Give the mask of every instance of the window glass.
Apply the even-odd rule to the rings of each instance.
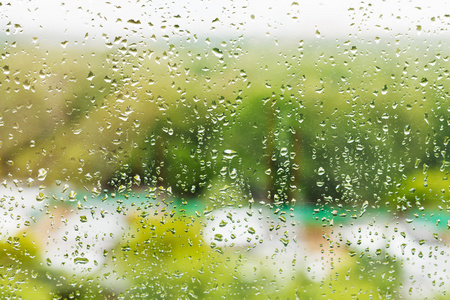
[[[449,57],[449,1],[279,1],[53,1],[0,1],[0,214],[0,296],[9,299],[235,299],[319,299],[447,299],[449,259],[450,193],[448,144],[450,140]]]

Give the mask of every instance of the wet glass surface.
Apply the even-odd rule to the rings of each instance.
[[[286,2],[256,1],[104,1],[37,1],[0,2],[0,97],[0,296],[9,299],[262,299],[419,299],[446,299],[449,277],[450,184],[448,178],[450,129],[448,1],[398,1]]]

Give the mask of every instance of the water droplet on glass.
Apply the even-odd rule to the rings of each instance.
[[[425,87],[428,83],[428,79],[424,77],[421,79],[420,85],[423,87]]]
[[[325,171],[323,167],[319,167],[318,171],[317,172],[318,175],[324,175],[325,173]]]
[[[92,71],[89,71],[88,75],[86,79],[90,81],[92,81],[95,76],[94,75]]]
[[[238,153],[235,150],[227,149],[223,151],[223,154],[224,158],[230,160],[236,156],[237,156]]]
[[[36,196],[36,200],[40,202],[44,200],[45,198],[45,194],[44,194],[41,192],[39,192]]]
[[[227,168],[226,167],[222,167],[220,171],[220,174],[223,176],[225,176],[227,172]]]
[[[46,169],[42,168],[41,167],[38,171],[38,174],[37,179],[40,181],[46,180],[45,179],[47,176],[48,171]]]
[[[280,240],[285,247],[287,247],[289,243],[289,239],[284,238],[280,238]]]
[[[214,48],[213,47],[212,52],[216,57],[221,58],[223,57],[223,52],[219,49],[218,48]]]
[[[134,181],[135,185],[138,185],[139,186],[141,182],[141,178],[137,173],[134,177]]]
[[[89,263],[89,259],[84,257],[77,257],[74,259],[74,263],[77,264],[85,264]]]
[[[76,199],[77,192],[76,194],[76,192],[72,190],[69,194],[68,197],[69,197],[69,201],[75,201]]]
[[[315,33],[316,37],[319,38],[321,37],[321,34],[319,30],[316,30]]]

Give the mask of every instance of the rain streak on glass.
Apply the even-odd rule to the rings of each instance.
[[[449,148],[450,134],[450,108],[449,4],[447,0],[425,1],[271,1],[241,0],[226,2],[194,0],[181,3],[160,1],[57,1],[38,0],[0,2],[0,89],[2,97],[0,111],[0,299],[358,299],[447,299],[450,286]]]

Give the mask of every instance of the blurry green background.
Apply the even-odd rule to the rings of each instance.
[[[40,169],[47,170],[46,183],[51,184],[58,180],[92,188],[115,190],[121,185],[129,189],[138,174],[137,186],[170,186],[175,196],[183,198],[207,198],[225,183],[236,186],[249,198],[289,202],[292,198],[311,203],[335,199],[375,203],[406,198],[413,203],[404,187],[413,182],[419,186],[416,194],[420,198],[428,192],[420,188],[430,176],[445,180],[448,167],[449,116],[448,95],[449,60],[441,50],[439,42],[415,43],[403,51],[388,40],[374,45],[361,44],[356,40],[342,42],[297,42],[276,47],[247,45],[242,41],[213,40],[204,48],[181,42],[149,48],[117,37],[108,51],[86,49],[72,45],[31,48],[28,43],[19,41],[7,46],[2,54],[1,149],[2,178],[36,179]],[[448,195],[448,183],[438,187],[437,198]]]
[[[105,262],[101,271],[87,269],[80,273],[55,269],[39,249],[52,244],[51,230],[45,228],[47,242],[40,241],[37,233],[27,229],[1,241],[0,291],[5,297],[53,299],[207,298],[292,299],[343,298],[348,299],[400,298],[402,262],[381,250],[375,256],[354,250],[354,244],[342,240],[342,252],[325,249],[322,244],[333,231],[330,215],[313,216],[322,209],[342,214],[343,222],[352,222],[369,210],[401,219],[409,213],[447,211],[449,196],[448,168],[450,164],[448,145],[450,138],[449,59],[438,40],[407,42],[386,39],[372,44],[355,39],[338,41],[323,40],[286,42],[279,45],[254,44],[238,39],[210,39],[200,45],[177,41],[155,43],[153,47],[119,37],[107,37],[107,48],[81,47],[70,42],[44,45],[21,40],[5,43],[0,62],[0,177],[5,187],[27,185],[40,191],[35,198],[24,198],[24,206],[46,199],[42,219],[77,214],[99,216],[102,202],[128,221],[115,246],[104,253]],[[285,223],[276,238],[287,244],[294,241],[285,231],[290,225],[279,211],[317,209],[311,214],[310,237],[318,233],[319,254],[331,253],[331,257],[321,261],[332,270],[319,282],[296,268],[296,260],[305,260],[309,257],[292,257],[292,270],[268,268],[274,258],[257,256],[240,248],[216,246],[204,237],[211,211],[226,207],[245,208],[254,203],[274,211],[267,223],[280,219]],[[90,248],[90,244],[79,244],[88,237],[80,233],[74,240],[73,258]],[[3,196],[2,203],[14,202],[14,198]],[[250,267],[256,257],[262,261],[258,266]],[[221,243],[223,236],[215,235],[214,239]]]

